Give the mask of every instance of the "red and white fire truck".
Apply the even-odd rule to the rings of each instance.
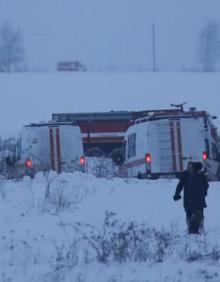
[[[146,117],[148,117],[152,112],[160,114],[175,114],[180,111],[177,109],[170,109],[166,110],[162,110],[132,111],[117,111],[105,112],[83,113],[56,113],[52,114],[52,119],[56,122],[72,122],[80,127],[82,133],[84,150],[86,156],[96,156],[94,157],[103,156],[112,157],[114,161],[114,159],[118,157],[118,151],[120,151],[124,140],[125,133],[129,127],[135,123],[136,119]]]

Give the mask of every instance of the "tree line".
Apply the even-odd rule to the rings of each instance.
[[[25,62],[25,54],[23,41],[21,32],[14,27],[8,22],[4,22],[0,27],[0,72],[6,72],[8,73],[16,71],[20,71],[24,70]],[[218,62],[220,58],[220,28],[218,23],[213,20],[209,20],[205,25],[201,31],[199,35],[198,45],[197,52],[201,70],[207,72],[215,71]]]
[[[25,54],[23,45],[22,36],[19,30],[15,29],[9,22],[3,24],[0,28],[0,71],[9,73],[13,71],[21,71],[24,66]]]

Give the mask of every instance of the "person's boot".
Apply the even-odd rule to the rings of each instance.
[[[199,228],[199,232],[202,233],[204,232],[204,216],[203,216],[200,222]]]
[[[189,234],[199,234],[199,227],[196,221],[195,216],[196,215],[192,215],[189,221],[189,228],[188,230]]]
[[[190,217],[186,216],[186,224],[188,232],[189,234],[190,232]]]
[[[201,227],[204,224],[203,219],[203,214],[201,210],[198,210],[193,213],[193,214],[190,218],[190,224],[189,233],[196,234],[202,234],[200,233]]]

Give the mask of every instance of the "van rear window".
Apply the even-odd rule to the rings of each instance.
[[[136,154],[136,133],[132,133],[134,134],[130,134],[128,137],[128,158],[134,157]]]

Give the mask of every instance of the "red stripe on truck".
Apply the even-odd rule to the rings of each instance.
[[[171,144],[172,160],[173,167],[173,171],[176,171],[177,170],[176,157],[175,141],[174,130],[174,122],[170,122],[170,128]]]
[[[60,173],[61,171],[61,155],[60,140],[60,135],[59,128],[56,128],[56,141],[57,157],[57,165],[58,171],[56,172]]]
[[[179,165],[180,171],[183,171],[183,163],[182,148],[182,143],[181,128],[180,121],[177,121],[177,132],[178,140],[179,160]]]
[[[55,170],[55,165],[54,150],[54,145],[53,134],[53,130],[51,127],[49,130],[50,147],[50,152],[51,168],[53,170]]]

